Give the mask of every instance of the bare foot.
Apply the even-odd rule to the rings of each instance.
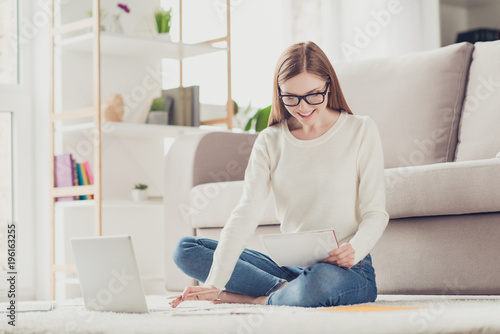
[[[250,304],[254,304],[265,305],[268,298],[268,296],[261,296],[257,297],[239,294],[224,291],[220,293],[219,298],[211,302],[215,304],[224,303],[231,303]],[[288,282],[284,282],[276,291],[284,287]]]
[[[230,303],[251,304],[259,304],[264,305],[267,298],[267,296],[263,296],[257,297],[239,294],[224,291],[224,292],[220,293],[219,297],[218,299],[213,301],[214,304],[225,303]]]

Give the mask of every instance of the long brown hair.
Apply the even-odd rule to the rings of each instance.
[[[327,107],[334,110],[344,110],[351,114],[353,114],[348,106],[343,94],[335,72],[327,56],[314,42],[309,41],[291,45],[290,47],[283,52],[279,59],[275,69],[273,88],[272,107],[268,122],[268,127],[278,123],[284,119],[291,117],[291,115],[286,109],[279,98],[279,86],[289,79],[303,72],[307,72],[318,76],[330,83],[330,93],[327,99]]]

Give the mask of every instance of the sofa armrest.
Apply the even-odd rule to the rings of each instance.
[[[386,185],[387,209],[391,219],[408,217],[453,215],[490,212],[500,212],[500,158],[442,163],[435,164],[384,169]]]
[[[189,202],[189,191],[196,185],[205,183],[243,180],[246,167],[257,134],[207,131],[188,134],[176,138],[165,156],[164,165],[164,207],[166,264],[165,271],[165,288],[170,291],[183,290],[186,285],[193,285],[195,281],[188,277],[178,269],[172,259],[172,255],[178,240],[184,236],[195,235],[195,231],[191,226],[189,218],[190,207]]]

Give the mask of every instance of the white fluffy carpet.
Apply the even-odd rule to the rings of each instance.
[[[377,312],[320,312],[314,309],[277,306],[259,306],[235,304],[226,304],[214,305],[208,302],[185,302],[175,311],[170,309],[160,312],[145,314],[132,314],[86,311],[81,298],[58,302],[52,311],[17,313],[17,325],[14,331],[8,324],[4,313],[0,328],[0,333],[198,333],[235,333],[239,334],[262,333],[285,333],[289,334],[302,333],[500,333],[500,296],[410,296],[380,295],[374,305],[401,306],[420,306],[424,308],[417,309]],[[166,296],[147,296],[147,301],[150,308],[168,308]]]

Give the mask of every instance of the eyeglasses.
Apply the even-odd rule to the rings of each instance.
[[[280,93],[279,97],[285,106],[291,106],[291,107],[299,105],[300,101],[303,99],[310,105],[317,105],[323,103],[330,83],[328,81],[325,91],[319,93],[315,93],[302,96],[290,95],[281,95]]]

